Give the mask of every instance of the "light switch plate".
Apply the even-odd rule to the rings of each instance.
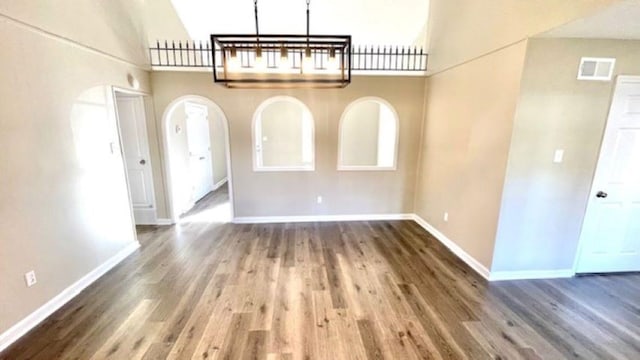
[[[557,149],[554,154],[554,157],[553,162],[556,163],[563,163],[564,151],[563,149]]]

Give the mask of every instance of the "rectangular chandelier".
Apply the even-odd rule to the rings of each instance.
[[[245,35],[211,35],[214,82],[233,88],[343,88],[351,82],[351,35],[263,35],[247,34]]]

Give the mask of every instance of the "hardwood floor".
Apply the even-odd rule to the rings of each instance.
[[[487,283],[412,221],[236,225],[219,223],[197,215],[219,205],[225,198],[224,193],[209,196],[177,226],[140,228],[141,249],[1,355],[1,359],[410,359],[636,359],[640,358],[640,275],[596,276],[562,280]]]

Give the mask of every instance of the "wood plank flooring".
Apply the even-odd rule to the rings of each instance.
[[[414,222],[402,221],[238,225],[217,222],[201,214],[225,201],[224,190],[205,199],[179,225],[171,227],[146,227],[140,229],[141,249],[2,354],[2,359],[425,359],[640,359],[640,274],[586,277],[558,280],[487,283]]]

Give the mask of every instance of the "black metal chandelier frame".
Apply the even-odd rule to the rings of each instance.
[[[254,0],[256,34],[211,34],[214,83],[224,84],[228,87],[259,88],[315,87],[320,88],[339,88],[347,86],[351,81],[351,35],[309,35],[309,11],[310,1],[307,0],[307,34],[267,34],[259,34],[257,0]],[[218,64],[222,65],[219,70]]]

